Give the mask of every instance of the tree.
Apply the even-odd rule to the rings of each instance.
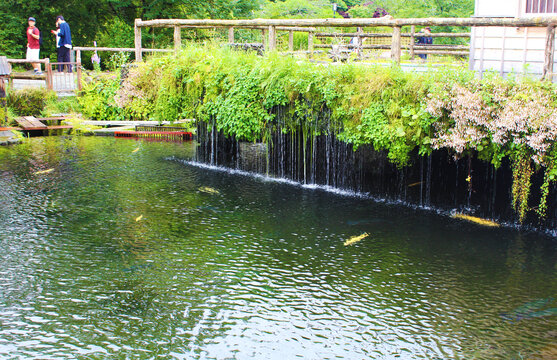
[[[386,9],[391,14],[395,17],[402,18],[438,17],[468,17],[474,14],[474,0],[418,0],[410,2],[402,0],[378,0],[374,2],[379,6]]]
[[[55,52],[54,39],[50,33],[54,26],[56,15],[63,15],[71,26],[74,44],[83,46],[90,45],[98,38],[101,33],[116,31],[115,24],[120,29],[124,29],[126,25],[132,29],[135,18],[149,19],[162,18],[248,18],[253,16],[253,11],[259,9],[259,0],[206,0],[201,2],[193,0],[67,0],[63,1],[55,0],[0,0],[0,15],[3,23],[0,32],[0,54],[12,57],[23,57],[25,53],[26,40],[25,31],[28,17],[32,16],[37,19],[37,26],[43,34],[44,42],[42,49],[42,54],[47,56]]]
[[[333,3],[336,3],[342,8],[346,6],[343,0],[334,1],[336,0],[282,0],[278,1],[266,1],[263,5],[261,10],[258,14],[258,17],[265,18],[326,18],[333,17]]]
[[[47,56],[55,51],[55,42],[50,30],[55,28],[55,20],[57,15],[63,15],[72,28],[72,38],[75,43],[84,43],[94,37],[108,17],[107,13],[102,1],[90,0],[66,0],[62,2],[55,0],[3,0],[0,4],[0,16],[4,22],[0,33],[0,53],[13,57],[23,57],[25,53],[26,43],[25,31],[28,17],[32,16],[37,19],[36,25],[41,31],[43,38],[42,54]]]

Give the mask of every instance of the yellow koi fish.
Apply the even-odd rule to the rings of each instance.
[[[131,152],[134,153],[135,153],[139,151],[141,149],[139,147],[137,148],[136,149]]]
[[[476,217],[463,214],[454,214],[452,217],[456,219],[459,219],[467,221],[478,224],[483,226],[492,227],[500,227],[501,225],[493,221]]]
[[[138,222],[142,220],[143,216],[144,215],[141,215],[134,220],[137,222]]]
[[[347,246],[354,244],[368,237],[369,235],[368,233],[364,233],[364,234],[358,236],[354,236],[344,242],[344,245]]]
[[[198,189],[201,193],[202,192],[215,195],[219,195],[220,193],[219,191],[213,188],[209,187],[201,187]]]
[[[46,170],[40,171],[34,173],[35,175],[39,175],[48,174],[54,171],[54,169],[50,169]]]

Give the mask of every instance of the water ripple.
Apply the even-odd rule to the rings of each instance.
[[[506,230],[484,230],[439,216],[373,202],[364,197],[347,197],[277,182],[270,182],[165,160],[193,156],[193,144],[140,143],[141,151],[132,153],[139,143],[112,139],[77,138],[73,139],[38,139],[0,154],[0,254],[0,357],[23,359],[48,358],[64,359],[159,358],[190,359],[394,359],[432,359],[465,358],[484,359],[535,358],[555,354],[557,320],[555,316],[521,318],[516,309],[529,308],[551,309],[551,297],[557,297],[556,244],[549,238]],[[367,232],[370,237],[352,246],[343,246],[345,239]],[[55,168],[54,172],[38,179],[36,169]],[[197,191],[201,187],[213,187],[219,195]]]

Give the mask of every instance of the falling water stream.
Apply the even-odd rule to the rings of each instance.
[[[400,205],[397,201],[378,201],[360,181],[373,175],[359,157],[374,153],[356,153],[328,138],[304,138],[287,133],[272,139],[285,147],[297,140],[311,144],[306,167],[298,166],[302,155],[294,151],[266,152],[265,146],[232,142],[217,146],[95,138],[36,138],[0,152],[0,358],[13,359],[295,359],[500,359],[553,358],[557,356],[557,243],[554,238],[509,227],[486,228],[425,209]],[[390,174],[388,163],[384,169],[376,169],[377,183],[413,200],[433,203],[442,199],[435,170],[420,173],[407,170],[390,183],[381,183],[379,173]],[[440,160],[434,156],[419,163],[421,168],[436,167]],[[346,247],[346,240],[366,233],[370,236]],[[232,166],[223,167],[224,154],[234,154]],[[469,195],[466,190],[458,194],[458,205]],[[459,174],[467,173],[464,160],[458,164]],[[480,195],[471,193],[471,205]],[[331,156],[319,157],[324,148]]]

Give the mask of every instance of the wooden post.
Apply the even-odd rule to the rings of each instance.
[[[234,44],[235,40],[235,32],[234,27],[230,27],[228,30],[228,43],[230,44]]]
[[[142,20],[140,19],[136,19],[135,22],[134,27],[134,31],[135,39],[134,37],[135,49],[135,55],[136,61],[142,61],[142,42],[141,29],[142,28],[138,27],[138,22]]]
[[[401,58],[401,27],[397,26],[393,28],[392,40],[391,49],[391,58],[396,64],[400,64]]]
[[[410,59],[413,60],[415,56],[415,48],[414,50],[415,42],[415,29],[416,29],[415,25],[412,25],[411,27],[410,42],[410,46],[409,44],[410,50]]]
[[[363,29],[362,27],[358,27],[357,30],[357,45],[356,52],[358,57],[360,57],[362,56],[363,48],[363,39],[361,35],[363,34]]]
[[[289,31],[289,38],[288,43],[289,51],[294,51],[294,33],[293,31]]]
[[[277,47],[276,39],[277,41],[276,32],[276,27],[274,26],[269,26],[269,32],[268,34],[269,38],[268,42],[269,46],[269,51],[275,51]]]
[[[181,27],[177,26],[175,26],[174,29],[174,52],[176,56],[178,54],[180,50],[182,45],[181,40]]]
[[[263,45],[264,50],[267,51],[268,49],[268,42],[267,31],[266,29],[262,29],[262,33]]]
[[[543,74],[542,79],[551,81],[553,76],[554,64],[555,42],[555,31],[556,24],[552,24],[547,27],[546,35],[545,58]]]
[[[310,58],[313,57],[314,47],[314,32],[308,32],[308,46],[309,56]]]
[[[47,90],[53,90],[53,81],[52,64],[51,66],[50,61],[47,57],[46,61],[47,60],[45,64],[46,78],[46,84]]]
[[[81,80],[82,76],[82,69],[81,62],[82,64],[81,54],[81,50],[77,50],[76,55],[76,67],[77,79],[77,83],[78,91],[81,91],[82,89],[82,84]]]

